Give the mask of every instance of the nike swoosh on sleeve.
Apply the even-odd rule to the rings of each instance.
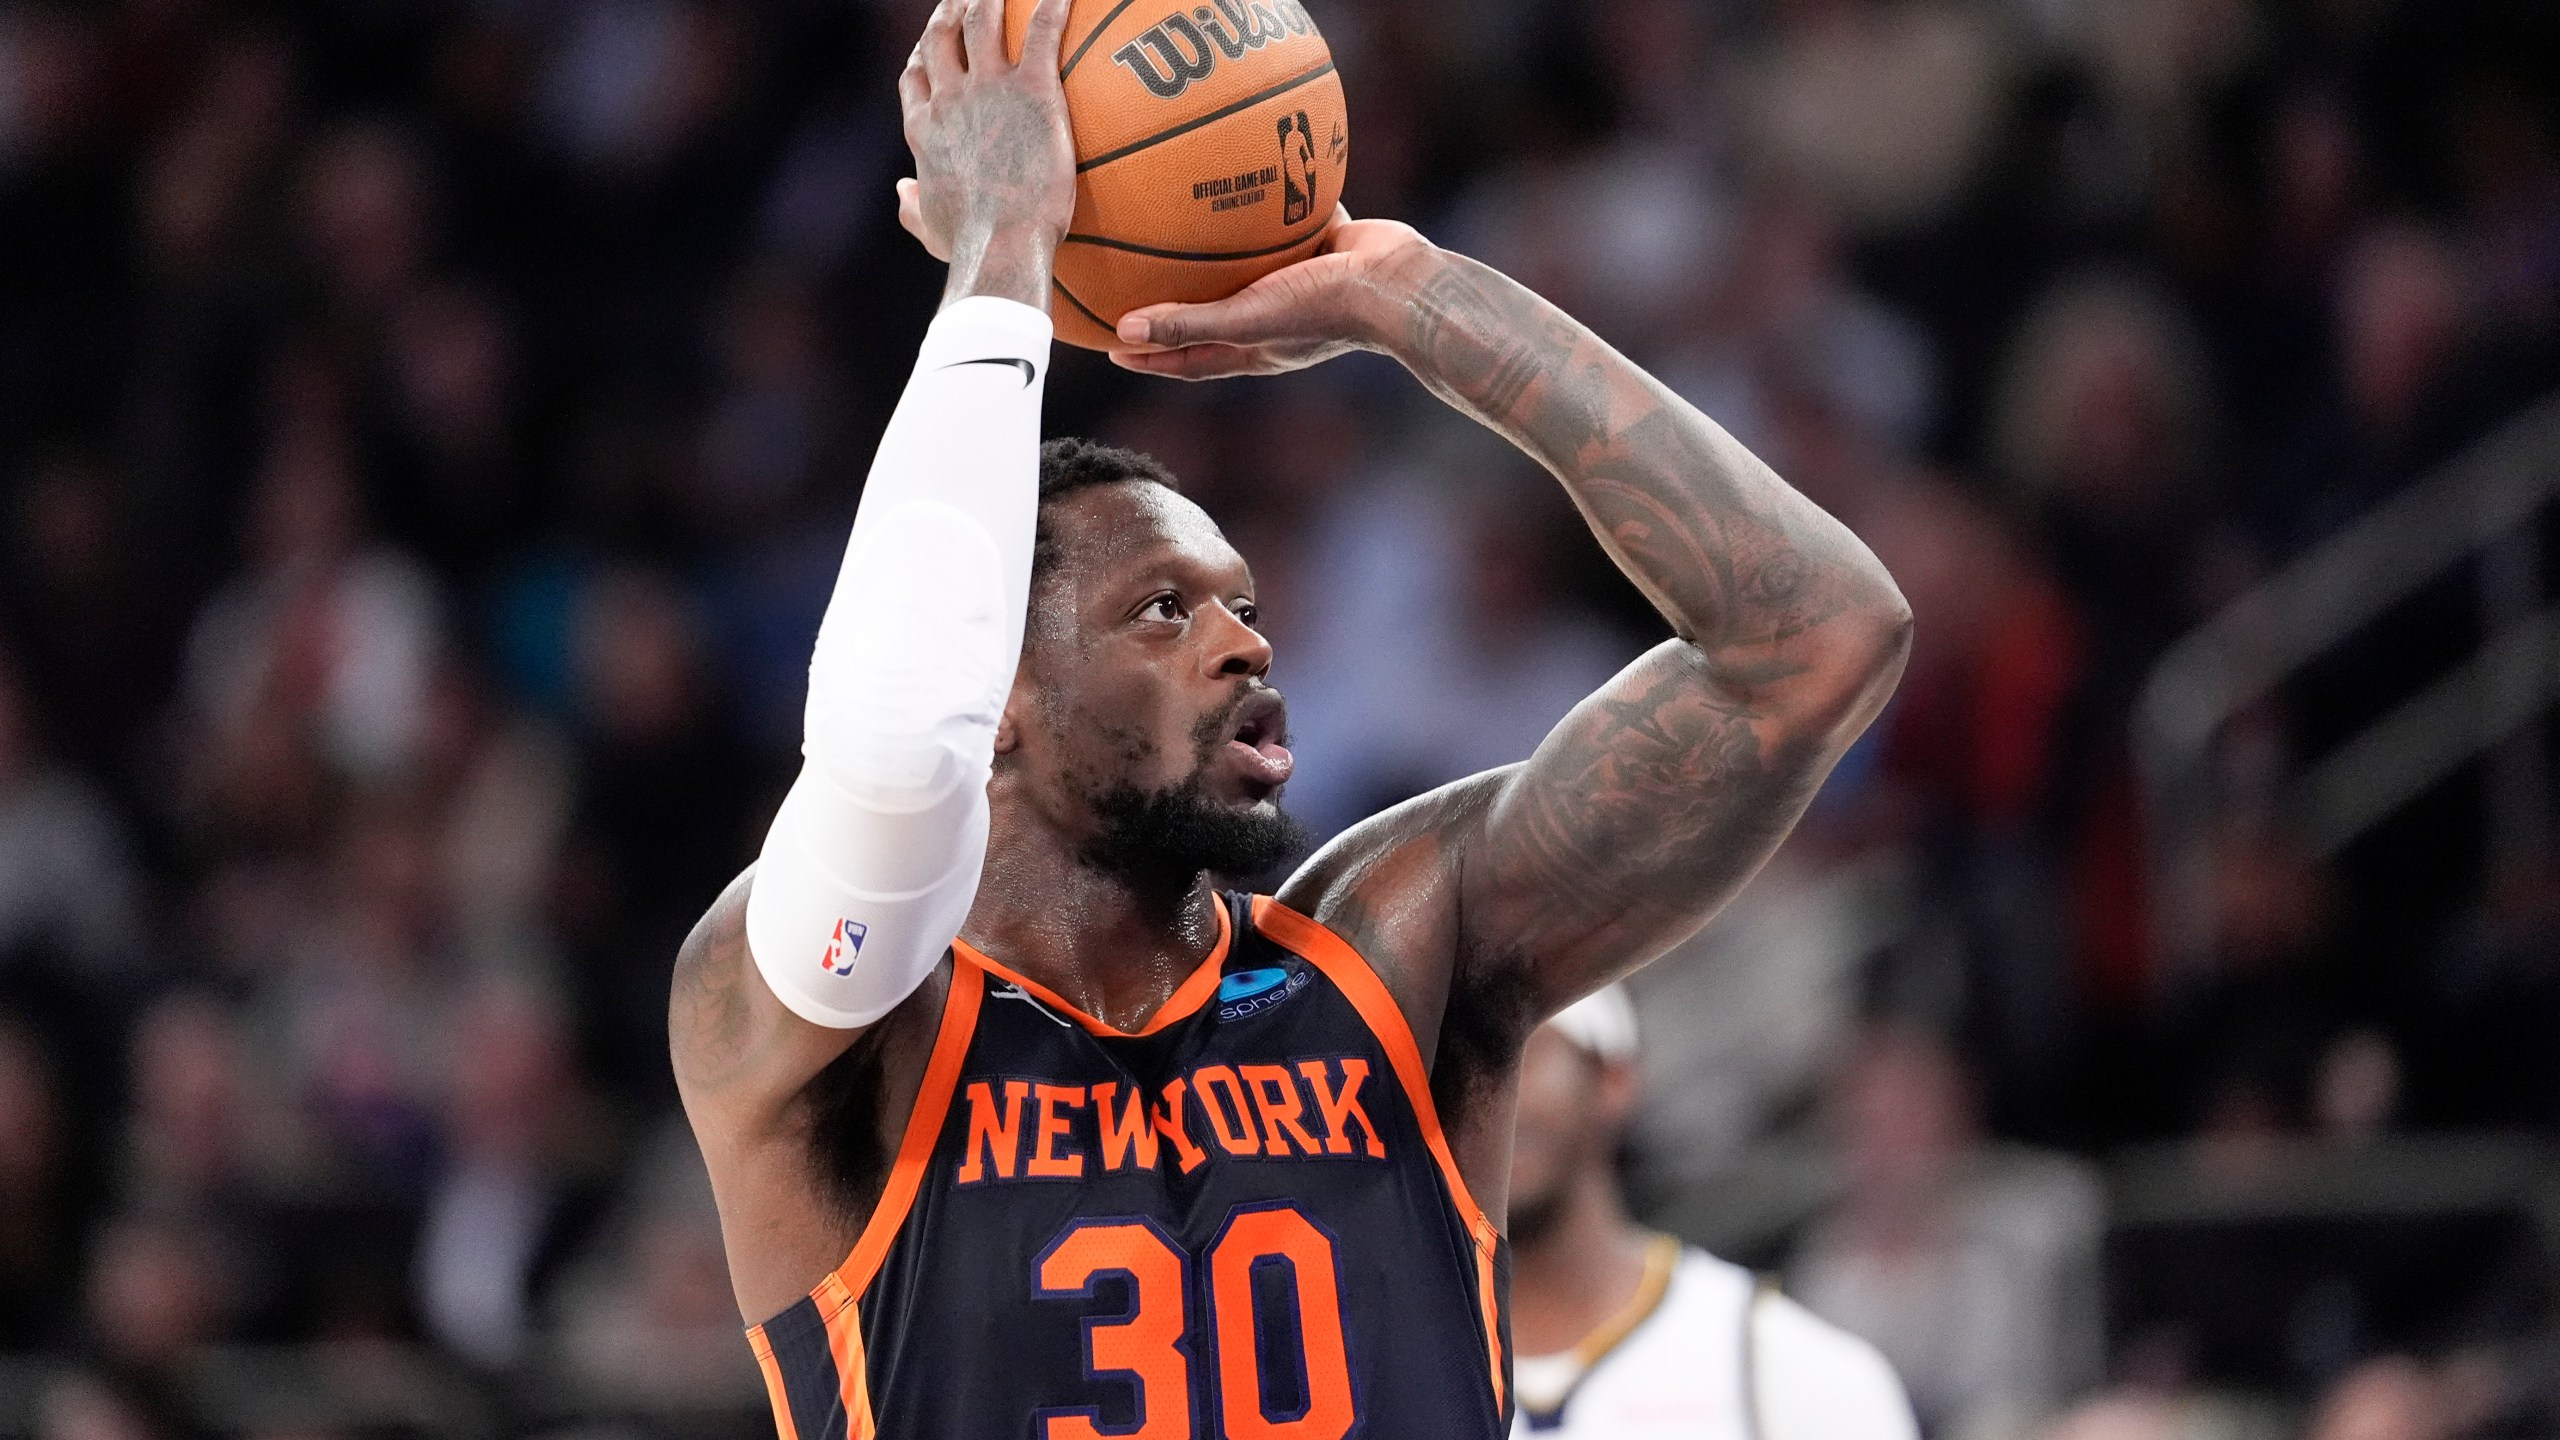
[[[1017,367],[1021,370],[1026,388],[1037,380],[1037,372],[1032,362],[1018,357],[986,357],[950,363],[941,368],[955,368],[968,365],[997,365]]]

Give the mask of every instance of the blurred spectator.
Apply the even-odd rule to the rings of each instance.
[[[644,169],[674,153],[719,111],[737,77],[741,20],[735,14],[705,8],[611,0],[581,0],[564,8],[558,41],[541,81],[539,111],[550,139],[582,164],[607,169]]]
[[[142,960],[138,876],[133,872],[121,824],[92,785],[48,757],[13,657],[0,647],[0,969],[14,962],[50,962],[85,984],[99,984],[128,975]]]
[[[109,1217],[96,1235],[81,1310],[89,1344],[111,1368],[157,1383],[173,1380],[201,1345],[224,1338],[234,1315],[238,1286],[232,1260],[218,1235],[205,1224],[170,1213],[135,1211]]]
[[[170,517],[148,524],[139,512],[143,498],[129,475],[103,455],[64,450],[38,461],[15,490],[0,524],[7,525],[6,574],[0,576],[0,609],[5,609],[10,650],[22,727],[32,723],[49,750],[124,802],[139,799],[135,771],[176,661],[177,586],[157,568],[149,542]]]
[[[2491,414],[2531,393],[2525,386],[2548,378],[2548,365],[2504,342],[2489,344],[2473,282],[2449,240],[2429,225],[2396,219],[2369,223],[2347,243],[2329,298],[2337,355],[2330,387],[2301,418],[2274,478],[2284,489],[2270,500],[2281,544],[2298,546],[2331,532],[2446,455],[2459,438],[2475,432]]]
[[[364,545],[357,492],[343,435],[316,424],[281,435],[266,457],[245,538],[248,568],[209,600],[190,637],[185,690],[205,748],[203,783],[221,792],[263,791],[266,747],[311,745],[340,776],[375,781],[393,778],[412,756],[440,625],[433,584],[404,556]]]
[[[750,850],[750,820],[779,798],[759,793],[757,771],[714,702],[702,621],[691,599],[661,574],[626,569],[595,577],[579,599],[573,642],[581,779],[571,819],[567,938],[577,955],[592,1045],[611,1081],[624,1092],[671,1099],[672,1081],[665,1064],[665,993],[676,950],[707,903],[744,864]]]
[[[1916,1030],[1888,1025],[1871,1034],[1840,1080],[1836,1122],[1847,1187],[1833,1210],[1817,1222],[1790,1267],[1793,1289],[1815,1313],[1875,1342],[1902,1376],[1928,1432],[1970,1437],[2014,1434],[2097,1378],[2101,1355],[2097,1249],[2103,1214],[2098,1188],[2080,1165],[2061,1157],[1985,1146],[1959,1064],[1938,1041]]]
[[[2068,1134],[2071,1082],[2087,1032],[2080,1015],[2089,997],[2065,963],[2072,919],[2053,831],[2072,785],[2067,751],[2088,645],[2080,612],[2022,526],[1941,477],[1930,476],[1877,487],[1853,513],[1876,539],[1877,551],[1934,621],[1916,641],[1894,704],[1877,728],[1876,824],[1900,841],[1907,893],[1929,897],[1913,906],[1878,977],[1909,1006],[1963,1029],[1972,1043],[1993,1120],[2028,1138]]]
[[[1307,761],[1308,782],[1291,804],[1323,836],[1383,807],[1466,775],[1526,758],[1569,709],[1640,652],[1639,644],[1565,596],[1558,547],[1578,522],[1556,494],[1511,499],[1499,488],[1521,480],[1518,464],[1462,451],[1445,464],[1476,475],[1477,494],[1468,499],[1428,470],[1352,485],[1332,495],[1310,519],[1314,544],[1292,583],[1296,613],[1281,607],[1294,649],[1274,669],[1292,704],[1292,741]],[[1376,644],[1382,617],[1393,617],[1395,644]]]
[[[331,838],[325,905],[298,917],[257,993],[258,1048],[283,1088],[317,1129],[326,1155],[353,1181],[412,1189],[424,1179],[432,1160],[438,1095],[451,1064],[456,968],[435,885],[433,841],[413,798],[386,791],[349,810]]]
[[[2315,1410],[2303,1433],[2306,1440],[2446,1440],[2479,1432],[2484,1423],[2497,1418],[2507,1399],[2497,1366],[2476,1355],[2431,1365],[2405,1356],[2385,1356],[2360,1365],[2337,1383]]]
[[[1643,1096],[1631,1133],[1647,1179],[1659,1188],[1753,1163],[1752,1149],[1801,1113],[1853,1042],[1870,966],[1907,920],[1907,856],[1850,847],[1827,798],[1813,816],[1705,929],[1627,980],[1647,1019]]]
[[[381,470],[371,487],[385,530],[449,578],[476,580],[517,545],[527,514],[526,479],[519,467],[516,339],[510,317],[498,299],[472,286],[442,285],[421,289],[402,302],[385,326],[384,380],[379,417]]]
[[[555,976],[560,968],[554,894],[574,797],[575,761],[563,736],[546,720],[506,705],[479,675],[450,659],[434,675],[420,747],[420,784],[432,831],[435,901],[468,967],[537,977]]]
[[[1820,207],[1773,189],[1757,196],[1744,212],[1732,262],[1686,314],[1688,333],[1671,342],[1663,364],[1666,382],[1790,475],[1810,477],[1818,499],[1837,508],[1849,497],[1823,492],[1828,474],[1787,425],[1789,406],[1809,403],[1822,409],[1821,425],[1852,445],[1902,451],[1920,444],[1933,421],[1935,376],[1930,344],[1902,317],[1859,289],[1848,273],[1840,229]]]
[[[753,1405],[762,1397],[761,1376],[734,1340],[739,1324],[709,1182],[689,1130],[678,1122],[660,1127],[636,1154],[627,1183],[590,1252],[560,1285],[560,1359],[577,1384],[596,1394],[692,1409]]]
[[[297,1128],[262,1096],[244,1050],[245,1040],[230,1007],[205,992],[180,991],[152,1006],[136,1027],[131,1048],[129,1091],[134,1100],[123,1153],[123,1188],[137,1203],[168,1212],[218,1213],[241,1206],[261,1183],[274,1180],[286,1162]]]
[[[750,277],[730,301],[719,330],[722,385],[704,422],[695,504],[704,521],[733,532],[773,523],[804,498],[805,487],[847,458],[835,455],[835,396],[843,387],[832,369],[816,295],[796,277],[770,271]]]
[[[327,300],[343,322],[380,321],[419,284],[433,248],[431,205],[419,155],[413,145],[392,126],[367,122],[340,127],[319,140],[306,155],[298,196],[305,258],[317,273]]]
[[[2012,66],[2009,43],[1987,7],[1923,0],[1788,0],[1772,7],[1777,21],[1773,44],[1754,64],[1748,94],[1754,149],[1763,168],[1785,182],[1804,185],[1851,223],[1866,226],[1906,225],[1928,218],[1945,206],[1980,163],[2001,109]]]
[[[488,1369],[504,1369],[524,1357],[541,1288],[594,1209],[576,1197],[583,1171],[596,1164],[601,1137],[572,1065],[569,1036],[551,999],[520,983],[483,980],[463,998],[454,1025],[452,1067],[447,1082],[440,1173],[429,1185],[417,1258],[417,1289],[428,1330],[455,1352]]]
[[[2073,614],[2047,621],[2072,627],[2074,684],[2057,727],[2053,760],[2077,781],[2041,818],[2064,872],[2055,883],[2068,888],[2066,941],[2075,957],[2079,988],[2107,1005],[2140,1002],[2166,978],[2149,975],[2152,958],[2143,912],[2145,869],[2124,720],[2148,668],[2177,635],[2201,618],[2209,599],[2207,563],[2213,532],[2201,508],[2213,419],[2198,343],[2180,315],[2156,288],[2122,275],[2089,273],[2050,288],[2024,321],[2003,368],[1992,424],[1999,465],[2040,540]]]
[[[1657,338],[1685,307],[1662,305],[1666,293],[1688,298],[1718,271],[1728,240],[1730,202],[1693,159],[1660,145],[1631,141],[1565,165],[1534,166],[1498,174],[1461,204],[1448,227],[1449,243],[1479,256],[1610,333],[1627,336],[1631,348]]]
[[[2155,646],[2178,626],[2187,597],[2173,587],[2186,568],[2179,541],[2187,539],[2212,421],[2198,344],[2166,297],[2147,284],[2119,275],[2085,275],[2050,289],[2022,326],[2003,371],[1995,434],[2001,468],[2028,507],[2049,529],[2069,583],[2114,644]]]
[[[79,1262],[66,1114],[50,1064],[31,1036],[0,1017],[0,1346],[28,1347],[59,1339],[66,1305],[76,1286]]]
[[[164,1440],[173,1429],[140,1398],[94,1374],[75,1372],[47,1386],[38,1402],[34,1434],[38,1440]]]

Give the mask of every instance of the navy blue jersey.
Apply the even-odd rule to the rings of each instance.
[[[882,1199],[848,1259],[804,1300],[750,1332],[783,1440],[1193,1440],[1342,1440],[1342,1436],[1491,1440],[1507,1435],[1506,1251],[1462,1181],[1441,1130],[1418,1049],[1394,1000],[1352,946],[1268,897],[1223,898],[1219,945],[1138,1033],[1117,1032],[968,945],[958,945],[937,1038]]]

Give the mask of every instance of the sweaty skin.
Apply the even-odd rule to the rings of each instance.
[[[1511,440],[1555,474],[1611,556],[1675,632],[1567,715],[1528,761],[1454,783],[1354,826],[1286,881],[1278,898],[1341,933],[1378,969],[1430,1062],[1434,1095],[1467,1185],[1498,1221],[1506,1207],[1514,1091],[1522,1048],[1541,1020],[1691,934],[1757,870],[1891,691],[1907,652],[1910,612],[1866,546],[1695,409],[1530,290],[1397,224],[1340,219],[1318,255],[1213,305],[1151,307],[1122,321],[1120,365],[1186,380],[1290,370],[1359,348],[1393,355],[1440,398]],[[1180,782],[1203,762],[1193,732],[1265,691],[1272,650],[1254,628],[1252,574],[1197,506],[1154,485],[1113,483],[1073,494],[1043,512],[1060,559],[1034,590],[1029,640],[998,740],[986,874],[962,935],[1113,1025],[1140,1024],[1205,956],[1217,935],[1209,876],[1152,889],[1088,864],[1096,772],[1151,790]],[[744,875],[713,906],[680,955],[670,1017],[677,1078],[715,1183],[741,1315],[758,1322],[793,1302],[843,1259],[875,1200],[920,1079],[948,969],[867,1032],[820,1029],[784,1011],[756,975],[743,938]],[[1053,67],[1063,0],[1045,3],[1018,67],[1002,61],[995,0],[944,1],[900,86],[919,177],[899,184],[901,222],[953,270],[949,294],[998,293],[1042,303],[1073,177]],[[1274,805],[1273,770],[1236,744],[1203,771],[1215,797],[1242,813]]]

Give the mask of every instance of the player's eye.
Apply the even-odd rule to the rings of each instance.
[[[1259,614],[1258,606],[1250,600],[1240,600],[1230,607],[1239,622],[1250,628],[1257,625]]]
[[[1179,621],[1187,618],[1187,611],[1178,595],[1171,592],[1166,592],[1151,598],[1139,612],[1143,618],[1171,621]]]

